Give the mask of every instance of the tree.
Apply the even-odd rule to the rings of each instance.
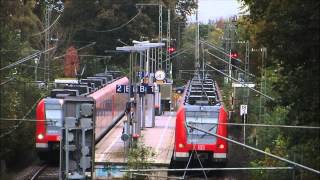
[[[273,90],[279,94],[276,102],[269,102],[270,108],[276,104],[280,105],[288,109],[288,113],[286,117],[286,124],[301,125],[312,125],[319,126],[318,118],[320,114],[319,107],[319,48],[319,8],[320,2],[315,0],[311,1],[288,0],[278,1],[276,0],[266,1],[243,0],[250,10],[250,22],[255,25],[262,24],[256,34],[257,44],[268,48],[268,60],[267,65],[271,68],[275,69],[280,75],[279,81],[273,84]],[[298,133],[286,130],[281,132],[289,140],[287,146],[291,159],[298,154],[304,154],[303,162],[297,159],[302,163],[319,170],[320,169],[319,152],[319,148],[318,144],[319,140],[319,131],[306,131]],[[308,174],[308,178],[312,178],[312,174]]]

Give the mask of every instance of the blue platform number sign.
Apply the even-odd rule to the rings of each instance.
[[[145,94],[146,90],[146,87],[144,86],[137,86],[138,94]]]
[[[123,85],[116,85],[116,93],[129,93],[129,86]]]
[[[154,94],[155,92],[155,87],[153,86],[146,86],[147,95],[148,94]]]

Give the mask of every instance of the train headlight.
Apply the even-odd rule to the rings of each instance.
[[[224,147],[224,144],[220,144],[219,147],[219,149],[224,149],[225,145]]]
[[[63,99],[60,99],[59,102],[59,103],[62,107],[63,103]]]
[[[178,146],[179,148],[183,148],[185,146],[183,144],[179,143]]]
[[[38,134],[37,138],[40,140],[42,140],[44,138],[43,134]]]

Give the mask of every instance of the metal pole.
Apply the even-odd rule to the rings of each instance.
[[[198,70],[199,70],[199,64],[200,66],[199,59],[199,18],[198,20],[199,12],[198,8],[197,6],[196,13],[196,30],[195,34],[196,32],[195,37],[196,37],[195,40],[195,69]],[[196,4],[198,5],[198,0],[196,0]]]
[[[159,43],[161,43],[163,38],[162,37],[163,30],[162,29],[163,22],[162,15],[162,11],[163,13],[162,8],[163,8],[162,3],[161,5],[159,0]],[[163,50],[161,46],[159,49],[158,57],[160,64],[159,69],[162,69],[162,54]]]
[[[244,115],[244,119],[243,126],[244,124],[243,129],[243,141],[245,145],[246,143],[246,115],[244,112],[243,117]]]
[[[231,57],[231,48],[229,51],[229,58],[228,67],[229,77],[232,77],[232,73],[231,62],[232,58]],[[231,81],[231,79],[227,80],[230,81]]]
[[[169,64],[170,66],[170,54],[169,50],[171,43],[171,33],[170,24],[171,12],[169,7],[167,11],[168,12],[168,16],[167,29],[167,36],[166,47],[167,45],[166,54],[165,70],[165,71],[170,78],[169,70],[170,72]]]

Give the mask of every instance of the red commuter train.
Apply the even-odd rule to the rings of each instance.
[[[175,139],[175,143],[173,159],[176,161],[188,161],[193,151],[197,151],[198,157],[208,162],[217,162],[225,164],[227,162],[228,150],[228,145],[226,141],[217,137],[197,130],[189,127],[187,124],[207,131],[216,134],[226,137],[228,136],[227,130],[227,126],[219,123],[227,123],[228,116],[222,103],[221,102],[221,96],[217,84],[207,76],[204,80],[200,76],[196,76],[190,81],[189,81],[180,102],[180,106],[177,112],[176,119]]]
[[[58,158],[60,146],[60,138],[63,114],[62,109],[63,101],[63,97],[68,96],[84,96],[91,97],[95,100],[96,108],[96,113],[95,132],[96,142],[100,141],[103,137],[124,114],[125,107],[128,100],[128,94],[122,94],[116,93],[116,85],[128,85],[129,81],[127,77],[119,78],[114,78],[114,75],[108,75],[100,74],[93,77],[88,77],[87,79],[73,80],[56,80],[55,83],[57,89],[52,90],[50,96],[41,100],[38,104],[36,110],[36,149],[41,160],[53,160]]]

